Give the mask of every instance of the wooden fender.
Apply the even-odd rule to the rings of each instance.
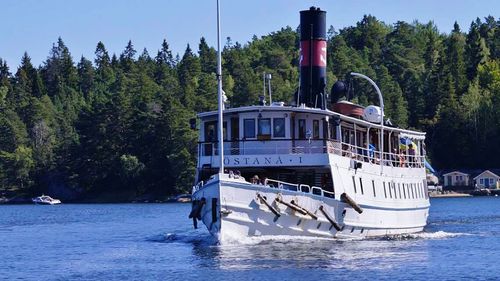
[[[301,208],[290,203],[283,201],[278,195],[275,199],[276,202],[279,203],[280,203],[297,212],[298,212],[303,215],[307,215],[307,212]],[[293,203],[293,200],[292,201]]]
[[[302,210],[308,215],[315,220],[318,220],[318,218],[315,214],[300,206],[296,203],[295,202],[293,199],[290,203],[291,205],[296,206],[296,207],[301,209]]]
[[[341,228],[331,217],[326,211],[322,205],[319,208],[319,209],[327,220],[329,221],[334,228],[338,231],[342,230],[341,229]]]
[[[201,211],[203,207],[206,203],[206,199],[204,197],[200,200],[193,200],[192,205],[192,209],[188,217],[193,219],[193,225],[196,230],[197,228],[197,220],[201,220]]]
[[[267,198],[259,193],[257,193],[257,197],[262,203],[268,207],[270,211],[276,215],[278,217],[282,216],[281,215],[278,210],[275,209],[272,205],[267,202]]]
[[[351,198],[345,193],[342,193],[341,196],[341,201],[349,205],[360,214],[363,212],[363,209]]]

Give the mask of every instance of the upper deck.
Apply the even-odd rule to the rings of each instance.
[[[226,167],[259,167],[263,166],[274,167],[329,166],[328,154],[334,154],[361,161],[390,166],[407,167],[422,167],[425,155],[424,143],[425,133],[385,126],[379,124],[348,116],[329,110],[315,108],[273,105],[269,106],[248,106],[224,110],[224,128],[223,132],[224,142],[224,162]],[[199,139],[198,168],[207,167],[218,167],[217,111],[197,114],[201,121]],[[383,152],[379,150],[381,141],[383,141]],[[404,140],[405,144],[400,143]]]

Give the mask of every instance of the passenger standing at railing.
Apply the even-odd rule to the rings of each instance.
[[[376,149],[375,145],[371,144],[369,144],[368,149],[369,156],[370,160],[370,162],[374,163],[375,161],[375,153]]]
[[[405,150],[401,150],[399,156],[399,166],[401,167],[405,167]]]
[[[358,149],[358,154],[360,155],[360,159],[358,160],[361,160],[365,162],[368,162],[368,155],[367,144],[368,143],[364,142],[362,147]]]
[[[349,148],[350,153],[350,157],[354,159],[356,159],[356,150],[354,146],[353,145],[349,145],[350,149]]]
[[[409,157],[409,166],[412,167],[414,166],[415,162],[415,149],[413,148],[413,144],[411,143],[410,142],[408,151]]]
[[[397,154],[397,150],[394,148],[393,147],[392,152],[390,156],[390,160],[392,161],[392,166],[396,167],[397,166],[398,166]]]

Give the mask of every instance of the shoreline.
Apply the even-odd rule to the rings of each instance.
[[[454,193],[442,193],[444,194],[436,193],[430,193],[429,196],[431,198],[451,198],[468,197],[474,197],[473,195],[465,193],[458,193],[452,192]]]

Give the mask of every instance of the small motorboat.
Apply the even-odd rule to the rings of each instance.
[[[32,201],[36,204],[50,205],[61,204],[61,202],[59,199],[55,199],[51,197],[46,195],[44,195],[34,198],[32,198]]]

